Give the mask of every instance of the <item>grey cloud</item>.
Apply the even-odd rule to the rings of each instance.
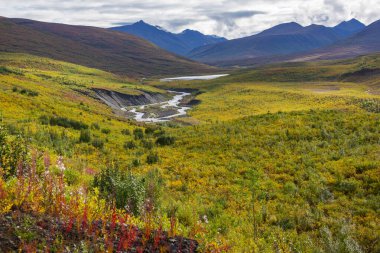
[[[41,3],[36,1],[38,3],[32,3],[34,2],[23,5],[16,6],[15,8],[19,10],[36,11],[67,11],[72,13],[86,11],[97,11],[105,13],[116,13],[127,12],[133,10],[150,11],[154,9],[174,8],[178,5],[167,3],[161,3],[156,1],[152,2],[132,1],[128,1],[128,3],[122,3],[109,1],[105,4],[103,3],[97,4],[96,1],[87,4],[83,4],[83,2],[79,2],[71,0],[61,1],[49,1]]]
[[[266,14],[266,12],[260,11],[238,11],[234,12],[226,12],[209,15],[210,18],[217,20],[225,20],[227,19],[232,20],[236,19],[247,18],[251,17],[255,15],[262,14]]]
[[[328,15],[324,14],[317,14],[319,15],[315,15],[311,17],[310,16],[310,20],[312,20],[312,23],[321,24],[325,23],[326,22],[330,20],[328,19],[330,19]]]
[[[42,4],[34,5],[24,6],[17,8],[20,10],[33,10],[44,11],[48,10],[55,11],[65,11],[74,12],[91,11],[89,10],[97,11],[105,13],[116,13],[127,12],[131,10],[135,10],[148,11],[154,9],[165,7],[166,5],[152,4],[137,3],[135,4],[109,4],[97,6],[82,6],[78,5],[64,6],[57,7],[53,5],[46,5]]]
[[[129,3],[123,3],[105,4],[97,7],[95,8],[104,12],[114,12],[118,13],[123,11],[126,12],[130,10],[139,10],[148,12],[152,10],[173,8],[177,7],[177,5],[168,3],[158,2],[150,2],[132,1]]]
[[[363,22],[368,24],[380,18],[380,0],[357,0],[353,1],[341,0],[289,0],[285,1],[281,0],[192,0],[188,1],[178,0],[83,0],[39,0],[17,1],[0,0],[0,16],[27,18],[71,24],[107,27],[132,23],[142,19],[153,25],[158,25],[174,32],[179,32],[186,28],[198,30],[204,33],[213,34],[233,38],[249,35],[263,30],[280,23],[295,21],[303,25],[309,25],[313,23],[332,26],[344,20],[356,18]]]
[[[342,3],[338,0],[324,0],[324,4],[328,6],[331,6],[334,12],[337,13],[344,13],[345,11],[344,3]]]
[[[35,5],[23,6],[17,7],[18,10],[23,11],[57,11],[72,12],[80,12],[91,9],[91,7],[79,6],[61,6],[61,7],[57,9],[55,6],[49,5],[37,4]]]
[[[233,12],[226,12],[216,13],[209,15],[208,16],[208,17],[217,22],[217,28],[219,33],[227,34],[232,31],[238,29],[236,22],[238,19],[249,18],[253,16],[261,14],[265,14],[267,12],[259,11],[237,11]]]
[[[202,19],[188,19],[184,18],[186,19],[175,19],[167,21],[167,25],[170,27],[181,27],[192,24],[192,23],[201,22],[202,20]],[[203,20],[204,21],[204,18]]]

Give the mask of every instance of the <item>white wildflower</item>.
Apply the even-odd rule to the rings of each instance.
[[[66,168],[63,162],[63,157],[61,156],[60,155],[57,161],[57,166],[61,171],[65,171],[66,169]]]

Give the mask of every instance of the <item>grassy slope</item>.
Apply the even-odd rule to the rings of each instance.
[[[0,21],[0,51],[7,52],[27,53],[31,54],[79,64],[123,75],[134,76],[155,76],[173,74],[185,74],[197,72],[202,73],[215,71],[215,68],[204,65],[176,56],[161,49],[146,41],[131,35],[125,33],[92,27],[78,26],[74,26],[41,22],[21,19],[9,19],[1,18]]]
[[[380,66],[380,55],[372,55],[349,60],[275,65],[251,70],[239,70],[226,77],[206,82],[187,82],[157,83],[157,87],[176,88],[188,88],[197,89],[204,93],[197,97],[202,103],[190,112],[192,118],[191,122],[236,119],[250,115],[255,115],[270,112],[304,110],[320,108],[330,109],[335,108],[349,108],[355,98],[379,98],[380,90],[380,73],[366,72],[360,75],[360,70],[378,70]]]
[[[74,145],[79,136],[79,131],[57,127],[40,127],[38,117],[45,115],[51,116],[55,115],[81,121],[89,125],[96,123],[100,125],[100,129],[110,129],[112,134],[105,134],[98,130],[94,130],[94,135],[104,140],[107,139],[105,146],[110,150],[101,157],[95,148],[92,156],[84,162],[90,167],[95,167],[109,156],[110,158],[121,149],[125,141],[133,137],[126,137],[120,138],[122,129],[128,129],[133,130],[133,124],[128,123],[125,119],[117,118],[109,107],[92,97],[91,88],[103,88],[115,90],[128,94],[139,94],[139,90],[145,90],[157,92],[163,92],[158,89],[136,83],[131,79],[121,78],[109,73],[76,65],[23,54],[4,54],[0,54],[0,66],[5,66],[16,73],[1,74],[0,83],[1,113],[6,122],[12,124],[18,128],[24,128],[36,135],[36,142],[42,141],[47,148],[51,148],[50,141],[46,140],[48,132],[52,129],[58,133],[64,132],[70,137],[69,146]],[[23,88],[40,93],[35,98],[20,93]],[[121,163],[131,158],[132,154],[122,154]],[[86,149],[79,144],[77,150]],[[79,163],[74,158],[72,163]],[[67,152],[72,154],[77,151]],[[14,92],[15,87],[18,91]]]
[[[345,60],[310,62],[275,64],[269,66],[253,69],[255,70],[241,70],[235,75],[230,76],[229,81],[264,81],[268,82],[279,81],[283,82],[290,81],[302,82],[309,81],[366,81],[371,80],[378,82],[378,72],[377,75],[368,75],[358,76],[358,71],[365,69],[370,69],[377,70],[380,65],[380,54],[374,54],[356,58]]]
[[[338,231],[345,228],[362,246],[364,251],[371,252],[380,247],[376,240],[380,235],[378,223],[378,195],[380,163],[379,156],[380,116],[366,111],[363,101],[374,101],[379,112],[379,75],[349,76],[361,69],[376,69],[380,66],[379,55],[343,61],[269,66],[255,70],[240,70],[228,77],[205,82],[188,82],[156,84],[168,88],[193,88],[203,92],[197,97],[202,103],[190,111],[191,118],[182,121],[193,123],[209,123],[172,131],[181,141],[172,151],[177,159],[167,166],[179,179],[175,186],[178,196],[205,213],[212,217],[211,226],[227,237],[230,243],[239,245],[234,249],[238,252],[259,245],[259,251],[273,251],[277,246],[286,251],[291,249],[306,253],[315,248],[325,248],[322,236],[325,227],[329,227],[338,242],[346,237]],[[321,196],[327,192],[335,199],[326,200]],[[173,153],[161,153],[169,160]],[[314,243],[308,245],[306,238],[310,238]],[[339,81],[348,75],[347,82]],[[284,241],[292,242],[293,247]],[[257,238],[255,240],[255,221]]]
[[[292,242],[293,246],[288,245],[283,247],[297,249],[301,252],[308,252],[307,237],[311,238],[315,247],[321,243],[319,237],[320,230],[325,226],[333,231],[335,239],[339,239],[339,229],[345,226],[351,227],[350,234],[371,252],[370,247],[379,235],[377,202],[379,197],[376,192],[378,188],[379,156],[379,115],[338,110],[275,114],[273,115],[253,116],[233,121],[200,126],[183,130],[178,130],[173,133],[179,140],[178,144],[170,150],[162,150],[163,166],[171,175],[171,188],[177,192],[174,199],[181,199],[179,206],[179,216],[181,221],[192,224],[192,210],[196,209],[200,213],[208,216],[213,237],[220,234],[226,238],[230,244],[236,246],[235,250],[248,250],[254,246],[254,219],[258,220],[256,245],[270,253],[279,238]]]
[[[121,80],[110,74],[69,64],[29,56],[2,54],[0,62],[14,72],[0,76],[0,103],[5,122],[30,131],[37,145],[55,153],[58,149],[45,140],[48,131],[66,132],[72,139],[67,141],[70,145],[65,150],[65,165],[80,175],[75,185],[80,186],[82,181],[89,182],[92,178],[83,172],[88,166],[98,170],[111,162],[117,164],[119,168],[129,167],[132,171],[143,173],[158,167],[165,179],[165,193],[161,209],[163,213],[175,210],[182,232],[186,234],[200,220],[207,228],[207,233],[203,235],[205,240],[229,244],[232,252],[252,251],[253,247],[262,252],[271,252],[281,247],[284,251],[312,252],[315,248],[326,249],[330,247],[328,231],[332,233],[335,246],[347,250],[346,241],[359,243],[366,253],[380,249],[380,245],[376,240],[379,236],[379,137],[379,114],[366,111],[360,99],[375,100],[380,98],[374,93],[368,95],[367,90],[376,88],[377,79],[356,83],[309,80],[303,83],[301,77],[283,83],[280,77],[274,82],[255,82],[260,72],[256,70],[236,74],[226,78],[204,82],[165,83],[164,86],[199,89],[205,93],[198,96],[202,103],[190,111],[192,118],[182,120],[210,123],[183,127],[165,126],[164,130],[178,139],[173,146],[146,148],[141,141],[135,141],[138,147],[128,150],[123,149],[123,142],[133,140],[132,136],[121,135],[121,128],[135,129],[135,125],[114,117],[106,106],[73,90],[87,88],[76,85],[63,85],[40,74],[51,76],[63,76],[86,86],[112,87],[116,89],[142,87],[130,80]],[[99,123],[100,127],[111,129],[110,135],[92,128],[92,135],[105,141],[105,147],[101,149],[94,148],[90,145],[77,143],[79,131],[39,125],[37,117],[46,114],[54,114],[79,119],[88,124]],[[41,93],[36,97],[30,97],[11,91],[14,86],[31,89]],[[160,161],[156,164],[150,165],[145,162],[146,155],[153,152],[158,154]],[[294,69],[282,67],[281,76],[285,77]],[[342,73],[339,66],[331,68],[337,77]],[[130,166],[136,159],[142,162],[137,166]],[[364,64],[377,64],[365,59]],[[306,67],[302,73],[310,73]],[[342,72],[351,71],[350,66]],[[303,70],[299,65],[297,72]],[[359,63],[355,60],[352,67]],[[20,68],[24,75],[19,75]]]

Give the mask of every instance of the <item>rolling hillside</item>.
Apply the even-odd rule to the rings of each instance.
[[[253,36],[233,40],[198,48],[189,53],[188,56],[193,59],[211,64],[220,65],[225,65],[244,64],[245,61],[261,61],[266,58],[271,57],[275,57],[308,51],[327,46],[348,37],[361,29],[359,22],[355,20],[350,21],[332,28],[319,25],[312,25],[305,27],[293,22],[278,25]]]
[[[24,54],[0,53],[0,152],[1,169],[0,184],[0,244],[6,251],[49,249],[74,252],[97,251],[138,248],[142,252],[152,252],[151,247],[175,243],[187,249],[161,252],[252,252],[275,252],[280,246],[288,252],[361,252],[370,253],[379,251],[379,154],[379,93],[373,79],[349,79],[362,67],[369,69],[379,68],[379,56],[364,57],[348,61],[296,64],[267,67],[257,70],[241,70],[224,78],[206,81],[161,82],[155,81],[141,83],[102,71],[59,61]],[[165,93],[162,88],[199,90],[197,98],[200,102],[189,111],[188,116],[169,123],[157,124],[141,124],[114,114],[112,109],[94,96],[94,89],[113,90],[130,96],[144,92]],[[119,229],[118,222],[127,224],[126,230]],[[181,240],[177,235],[198,240]],[[352,244],[358,250],[350,251]]]
[[[178,57],[167,52],[155,46],[148,42],[129,34],[109,30],[100,28],[81,26],[75,26],[60,24],[47,23],[30,20],[0,18],[0,51],[7,52],[27,53],[88,66],[123,75],[136,76],[146,76],[182,74],[212,72],[213,68]]]
[[[216,43],[226,41],[226,39],[220,37],[209,35],[205,35],[197,31],[187,29],[182,32],[178,34],[172,33],[165,30],[160,27],[148,24],[143,21],[140,21],[133,24],[117,27],[110,28],[110,29],[124,32],[135,35],[142,38],[147,40],[164,49],[179,55],[185,55],[193,49],[202,46]]]

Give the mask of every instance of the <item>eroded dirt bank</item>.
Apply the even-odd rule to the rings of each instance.
[[[130,95],[114,91],[103,89],[93,89],[97,97],[109,106],[114,109],[119,109],[124,108],[130,106],[134,106],[150,104],[159,103],[163,102],[169,99],[169,96],[165,95],[166,94],[148,92],[144,91],[139,91],[142,93],[139,95]]]

